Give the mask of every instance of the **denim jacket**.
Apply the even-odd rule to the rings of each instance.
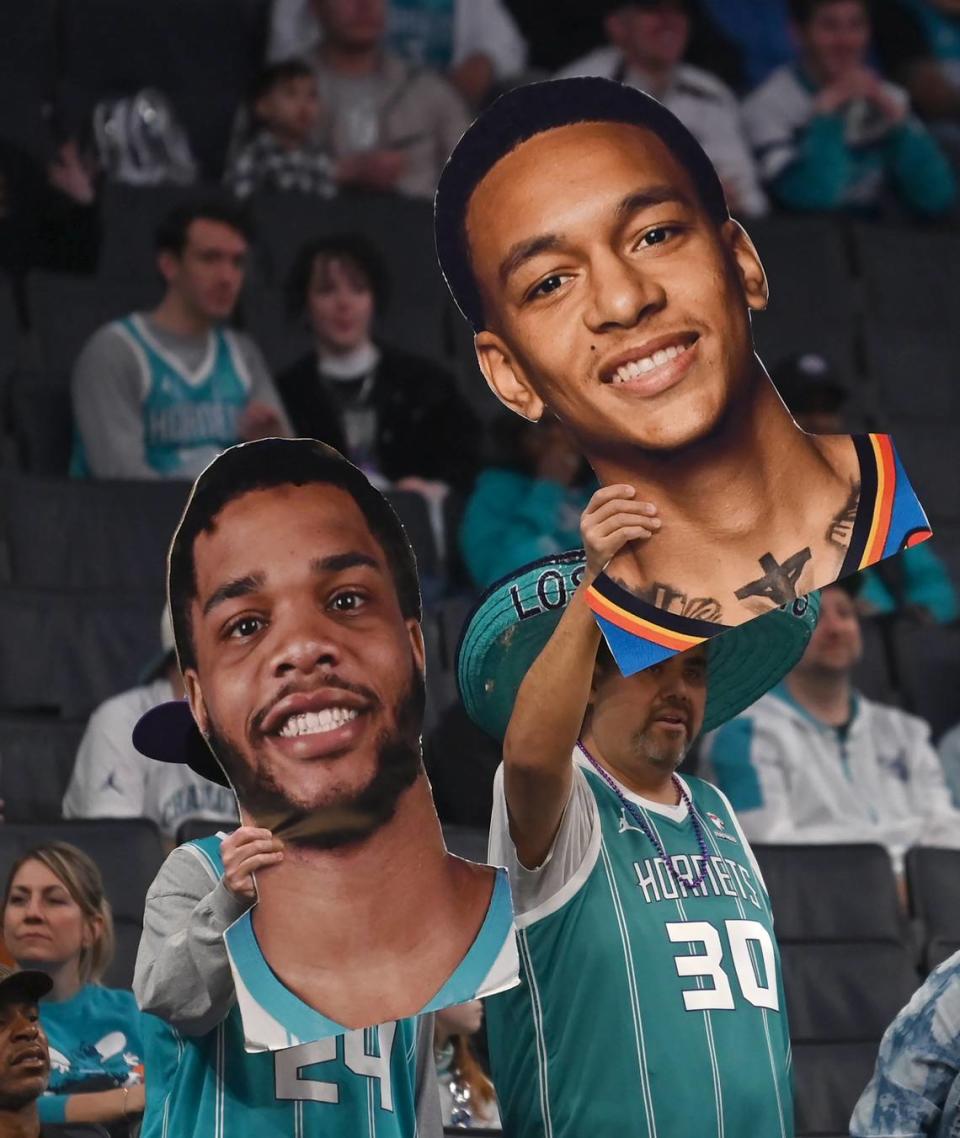
[[[885,1032],[873,1076],[854,1110],[850,1131],[853,1138],[960,1138],[960,951],[935,970]]]

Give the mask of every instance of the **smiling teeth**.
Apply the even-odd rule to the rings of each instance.
[[[280,737],[289,738],[332,731],[355,719],[360,714],[357,710],[338,707],[324,709],[318,712],[307,712],[289,717],[279,732]]]
[[[650,356],[623,365],[613,374],[612,383],[622,383],[639,377],[676,358],[688,349],[688,345],[677,345],[656,351]]]

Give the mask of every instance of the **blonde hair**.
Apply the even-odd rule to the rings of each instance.
[[[13,865],[8,875],[3,898],[3,911],[6,912],[12,886],[18,872],[27,862],[38,861],[58,879],[81,910],[84,917],[91,925],[99,921],[99,934],[95,933],[91,946],[81,948],[78,969],[81,985],[99,984],[114,955],[115,937],[111,906],[105,895],[102,877],[96,864],[86,853],[69,843],[56,841],[37,846],[22,855]]]

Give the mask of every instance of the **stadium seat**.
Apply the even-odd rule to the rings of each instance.
[[[6,5],[3,14],[3,33],[0,37],[0,137],[26,150],[42,161],[49,159],[49,115],[56,73],[56,51],[54,20],[58,0],[31,0],[31,3]]]
[[[853,1108],[873,1073],[878,1047],[878,1043],[795,1044],[793,1048],[793,1064],[796,1129],[796,1138],[847,1138]]]
[[[62,799],[71,775],[77,750],[85,723],[53,720],[49,718],[2,716],[0,720],[0,798],[3,802],[3,818],[6,823],[59,821]]]
[[[155,249],[155,231],[162,220],[173,208],[209,190],[196,186],[162,185],[149,188],[108,183],[104,188],[101,205],[103,236],[98,266],[98,283],[116,291],[121,283],[138,285],[138,292],[146,291],[149,296],[160,288]]]
[[[864,308],[876,320],[879,329],[901,327],[934,329],[955,327],[955,298],[960,292],[960,236],[940,230],[925,232],[914,227],[878,227],[874,225],[859,225],[853,229],[854,253],[862,278]],[[914,386],[911,377],[907,375],[907,386]]]
[[[101,819],[29,825],[0,825],[0,879],[5,883],[13,862],[33,847],[53,840],[69,842],[86,852],[100,868],[107,896],[112,907],[117,936],[117,951],[113,964],[103,980],[108,986],[129,987],[132,981],[136,952],[141,932],[145,894],[163,861],[163,849],[159,833],[153,822],[145,819]]]
[[[19,320],[12,283],[5,274],[0,273],[0,407],[1,407],[6,384],[17,365],[21,349]]]
[[[892,649],[892,629],[882,623],[880,619],[866,617],[861,619],[861,634],[863,642],[863,654],[854,669],[853,680],[855,688],[869,699],[888,704],[897,702],[898,694],[894,687],[889,654]]]
[[[955,477],[953,459],[956,436],[956,424],[945,411],[937,421],[921,422],[900,418],[891,433],[911,484],[928,514],[935,534],[941,521],[960,522],[960,481]]]
[[[865,360],[868,379],[875,386],[879,427],[891,433],[898,444],[912,420],[916,422],[921,434],[930,426],[945,427],[960,414],[960,395],[957,388],[954,362],[960,349],[960,336],[953,325],[914,328],[910,326],[884,323],[877,313],[869,312],[865,321]],[[915,486],[922,499],[926,503],[921,486]],[[908,474],[913,475],[913,468],[907,465]]]
[[[933,968],[960,947],[960,850],[928,847],[914,847],[907,852],[905,863],[911,914],[919,924],[925,946],[925,960],[928,968]]]
[[[957,722],[958,716],[957,693],[960,689],[960,627],[922,625],[901,620],[895,628],[895,643],[905,708],[929,722],[935,738]]]
[[[189,484],[169,481],[83,481],[24,476],[0,477],[0,532],[5,538],[9,552],[11,583],[36,588],[100,588],[147,589],[161,594],[165,587],[166,558],[170,542],[188,496]]]
[[[758,845],[753,846],[770,895],[778,939],[781,944],[792,942],[839,942],[866,941],[903,943],[905,932],[899,910],[894,876],[889,855],[883,846],[870,844],[830,845]]]
[[[745,226],[754,242],[770,281],[770,299],[767,309],[753,317],[753,326],[760,356],[769,369],[785,356],[799,352],[815,352],[826,356],[842,376],[852,379],[855,373],[854,336],[856,320],[857,290],[840,225],[828,220],[774,217],[751,221]]]
[[[487,832],[485,828],[475,828],[463,826],[443,824],[443,834],[448,850],[452,853],[472,861],[484,863],[487,859]]]
[[[121,280],[108,280],[54,273],[34,272],[27,278],[27,307],[31,328],[31,340],[34,363],[46,381],[56,380],[68,383],[73,364],[80,350],[92,334],[104,324],[134,311],[152,307],[160,300],[162,286],[159,276],[153,272],[143,277]]]
[[[159,652],[159,618],[164,598],[155,592],[121,592],[117,590],[76,590],[71,592],[37,589],[3,588],[0,597],[0,711],[53,712],[70,719],[83,718],[103,700],[137,683],[144,667]]]
[[[850,941],[845,943],[821,943],[781,944],[781,959],[792,1040],[796,1043],[878,1042],[889,1024],[919,986],[919,979],[909,950],[904,945]]]
[[[196,840],[206,838],[221,832],[229,832],[229,824],[222,821],[211,821],[199,819],[187,819],[178,827],[176,835],[176,843],[180,845]]]
[[[68,474],[73,440],[72,411],[68,381],[64,379],[52,382],[45,381],[35,374],[18,371],[11,380],[8,401],[11,432],[19,470],[35,474],[63,478]]]
[[[493,778],[501,759],[500,745],[470,720],[461,704],[450,703],[440,714],[436,725],[425,735],[424,759],[438,813],[443,823],[485,833],[491,816]]]

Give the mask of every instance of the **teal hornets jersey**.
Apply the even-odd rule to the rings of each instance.
[[[192,374],[154,339],[139,314],[116,321],[113,327],[121,334],[135,354],[141,373],[145,461],[162,476],[192,478],[221,452],[240,441],[238,430],[239,419],[250,397],[250,381],[240,352],[227,331],[218,327],[210,333],[210,347],[206,357]],[[77,437],[71,473],[80,476],[88,474],[81,440]]]
[[[786,1138],[793,1133],[789,1034],[770,904],[759,870],[724,796],[708,783],[690,778],[685,782],[708,847],[705,864],[687,811],[638,807],[680,875],[691,881],[705,865],[706,877],[695,889],[677,884],[654,844],[593,769],[578,761],[573,794],[563,823],[589,835],[584,856],[564,869],[564,885],[517,915],[522,984],[487,1002],[489,1053],[506,1132],[516,1138]]]
[[[291,1033],[281,1026],[276,1050],[247,1051],[239,1002],[216,1028],[201,1037],[186,1037],[153,1015],[144,1016],[145,1067],[147,1071],[147,1105],[141,1138],[228,1138],[248,1134],[263,1138],[414,1138],[417,1133],[416,1097],[417,1077],[417,1017],[290,1046]],[[282,1025],[290,1002],[310,1011],[276,980],[276,986],[265,990],[247,978],[245,1001],[249,1002],[254,987],[264,1020]],[[209,862],[217,877],[223,874],[219,835],[189,843]],[[247,945],[247,966],[270,971],[262,957],[254,963]],[[230,964],[238,978],[236,960]]]

